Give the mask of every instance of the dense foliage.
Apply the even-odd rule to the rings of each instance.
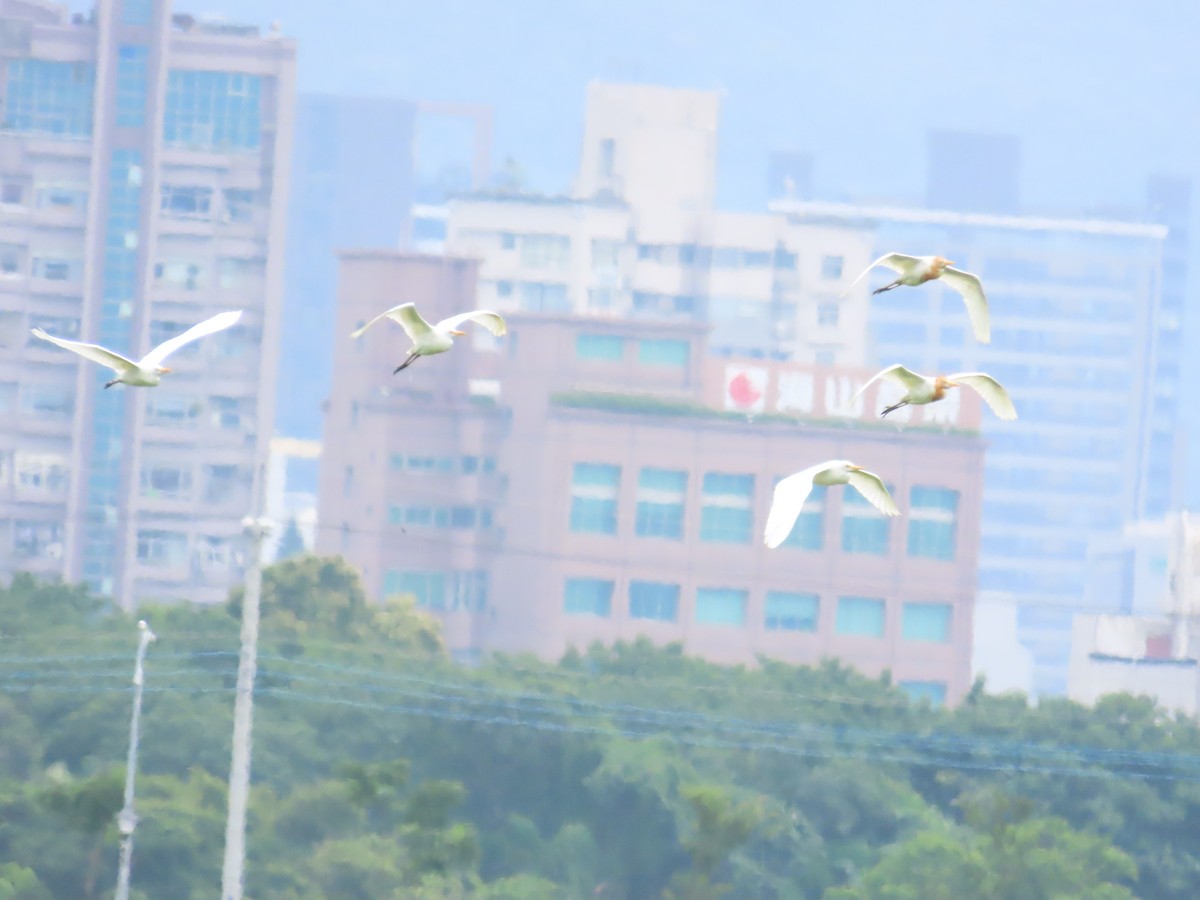
[[[1200,896],[1200,732],[1191,721],[1171,719],[1144,699],[1114,695],[1091,710],[1057,699],[1031,707],[1019,696],[988,696],[979,685],[957,710],[937,710],[831,662],[810,669],[765,661],[755,669],[718,667],[642,641],[570,654],[557,664],[503,657],[471,669],[450,662],[436,623],[405,601],[370,605],[353,571],[339,561],[298,556],[266,571],[255,720],[247,896],[285,900],[419,898],[828,898],[832,900],[1002,898],[1191,898]],[[0,598],[0,900],[112,896],[137,632],[133,620],[80,589],[18,577]],[[241,597],[224,607],[141,609],[158,636],[147,657],[133,865],[134,896],[155,899],[212,897],[219,883]]]

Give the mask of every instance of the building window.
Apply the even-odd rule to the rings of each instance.
[[[746,250],[744,257],[744,263],[747,268],[766,268],[771,266],[772,262],[772,255],[770,251],[754,251]]]
[[[740,248],[720,247],[715,247],[712,252],[712,266],[715,268],[737,268],[741,266],[743,257],[743,252]]]
[[[13,555],[20,559],[61,559],[63,547],[62,543],[63,539],[62,526],[54,522],[43,522],[27,520],[15,520],[13,524]]]
[[[781,546],[811,550],[820,550],[823,546],[827,487],[822,485],[814,485],[791,531]],[[776,479],[776,484],[783,479],[780,477]]]
[[[942,603],[904,603],[902,615],[902,637],[906,640],[926,641],[944,643],[950,640],[951,605]]]
[[[945,705],[946,691],[946,686],[945,682],[929,681],[900,681],[899,686],[913,702],[927,701],[932,707],[939,707]]]
[[[844,258],[839,255],[827,255],[822,258],[821,274],[824,279],[839,279],[842,277]]]
[[[26,415],[50,419],[69,419],[74,412],[74,391],[72,387],[49,384],[39,384],[34,383],[22,385],[20,396],[21,412]]]
[[[834,327],[838,325],[839,319],[839,306],[835,303],[823,303],[818,305],[817,312],[817,325],[824,327]]]
[[[184,533],[161,530],[141,529],[137,531],[137,559],[146,565],[157,567],[177,567],[185,565],[187,561],[188,538]]]
[[[660,537],[678,540],[682,538],[684,510],[687,482],[687,472],[644,467],[639,474],[636,514],[636,534],[641,537]]]
[[[23,261],[24,255],[23,248],[16,244],[0,244],[0,277],[18,277],[23,274]]]
[[[689,356],[689,342],[682,340],[656,339],[639,340],[638,347],[638,363],[645,365],[674,366],[681,367],[687,364]]]
[[[72,339],[76,339],[80,336],[81,321],[75,317],[36,315],[31,314],[28,322],[30,329],[39,328],[54,336]],[[43,343],[31,333],[26,341],[27,346],[35,346],[46,347]]]
[[[778,630],[815,632],[817,628],[819,607],[819,598],[817,594],[774,591],[769,591],[766,596],[764,623],[766,630]]]
[[[497,296],[500,297],[506,298],[511,296],[513,292],[513,286],[511,281],[498,281],[496,284],[496,288]]]
[[[146,424],[160,427],[181,428],[194,427],[200,408],[199,404],[191,395],[177,394],[159,389],[155,389],[147,400],[146,411]]]
[[[701,531],[701,540],[747,543],[750,539],[753,526],[753,504],[754,476],[722,473],[705,473],[702,486]]]
[[[838,634],[877,637],[883,637],[885,622],[885,602],[881,599],[847,596],[839,598],[836,615],[835,629]]]
[[[586,578],[568,578],[565,583],[564,596],[564,612],[570,615],[590,615],[607,618],[611,612],[611,603],[615,583],[609,580]]]
[[[699,588],[696,595],[695,618],[696,623],[744,626],[748,595],[746,591],[726,588]]]
[[[679,585],[644,581],[631,581],[629,588],[629,611],[631,618],[664,621],[676,621],[680,591]]]
[[[951,489],[925,486],[913,486],[910,493],[910,505],[908,521],[908,552],[909,556],[951,561],[956,557],[956,523],[959,492]]]
[[[560,313],[570,312],[570,303],[567,286],[560,283],[527,282],[520,282],[521,294],[520,306],[523,310],[535,312]]]
[[[66,457],[58,454],[16,451],[14,455],[15,484],[20,489],[33,491],[55,493],[65,490],[68,486],[69,470]],[[7,480],[0,477],[0,484]],[[0,472],[5,467],[0,466]]]
[[[121,0],[121,23],[129,25],[147,25],[151,23],[153,10],[153,0]]]
[[[775,269],[796,270],[798,263],[798,255],[782,247],[780,247],[775,250],[773,261]]]
[[[598,174],[600,178],[608,178],[613,175],[615,158],[615,140],[611,138],[605,138],[600,141],[599,147],[598,166]]]
[[[443,572],[402,572],[394,570],[387,570],[384,576],[384,593],[387,598],[406,595],[411,595],[415,597],[417,605],[423,608],[441,610],[446,609],[446,578]]]
[[[172,69],[168,74],[163,123],[163,139],[167,146],[203,150],[230,151],[256,150],[260,145],[261,117],[260,109],[261,80],[259,76],[232,72],[185,70]]]
[[[38,209],[48,209],[64,211],[73,210],[81,212],[85,209],[88,195],[87,186],[70,184],[35,184],[34,203]]]
[[[621,361],[624,356],[624,339],[619,336],[583,333],[579,333],[576,338],[576,356],[580,359],[610,361]]]
[[[873,506],[869,501],[855,490],[849,488],[842,493],[843,507],[842,536],[842,548],[844,552],[884,555],[888,552],[889,545],[890,523],[887,517]]]
[[[163,215],[173,217],[207,219],[211,217],[213,189],[208,187],[192,185],[179,185],[163,184],[160,193],[160,210]]]
[[[574,532],[586,532],[606,534],[616,534],[618,492],[621,467],[615,465],[592,463],[575,463],[573,469],[571,496],[570,528]]]
[[[524,234],[521,239],[521,263],[528,268],[537,268],[565,269],[569,265],[571,244],[569,237],[549,234]]]
[[[7,93],[5,98],[3,126],[5,130],[63,138],[86,138],[91,135],[93,124],[93,96],[95,77],[95,66],[80,62],[62,62],[25,58],[9,60],[7,68]]]
[[[499,236],[500,240],[501,248],[506,250],[515,249],[516,245],[516,235],[508,232],[501,232]]]
[[[34,277],[39,277],[51,281],[74,283],[82,280],[83,260],[77,260],[58,258],[33,258],[32,273]]]
[[[26,185],[20,181],[4,179],[0,184],[0,205],[22,207],[25,205],[24,201],[26,189]]]
[[[144,124],[146,97],[148,47],[133,45],[121,45],[118,50],[116,85],[116,125],[127,127],[140,127]]]
[[[192,473],[190,468],[175,465],[154,463],[142,465],[140,476],[140,492],[142,496],[175,499],[186,499],[191,495]]]

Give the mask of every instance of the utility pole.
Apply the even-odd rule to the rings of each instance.
[[[262,572],[261,562],[263,541],[270,528],[270,523],[262,513],[262,494],[265,488],[265,465],[258,470],[253,492],[253,512],[241,522],[250,540],[250,558],[245,580],[242,614],[241,643],[234,713],[231,764],[228,791],[228,807],[221,895],[222,900],[242,900],[244,886],[245,834],[251,755],[251,738],[254,684],[255,680]]]
[[[144,680],[143,664],[148,644],[157,638],[142,619],[137,626],[140,633],[133,678],[134,694],[130,728],[130,741],[128,753],[124,791],[124,804],[117,816],[118,828],[122,837],[117,885],[114,900],[128,900],[131,870],[131,860],[134,832],[137,822],[137,817],[134,811],[134,789],[139,737],[139,726]]]

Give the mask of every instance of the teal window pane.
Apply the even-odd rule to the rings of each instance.
[[[122,45],[118,49],[116,84],[116,122],[117,126],[138,127],[144,125],[146,99],[148,47],[132,45]]]
[[[639,474],[635,527],[637,535],[643,537],[660,537],[678,540],[682,538],[684,510],[687,484],[687,473],[683,471],[648,468],[643,468]]]
[[[814,485],[808,498],[789,535],[780,546],[812,550],[821,550],[824,542],[825,515],[827,487],[822,485]],[[777,477],[776,484],[783,479]]]
[[[913,486],[910,493],[910,507],[908,519],[908,554],[913,557],[952,561],[956,554],[957,512],[960,492],[951,489],[925,486]]]
[[[397,506],[389,506],[388,515],[389,524],[403,524],[405,510],[401,507]]]
[[[624,339],[618,336],[582,333],[576,337],[576,354],[579,359],[591,360],[618,361],[622,360],[624,356]]]
[[[411,572],[387,570],[384,577],[384,593],[387,597],[410,594],[415,596],[419,606],[431,609],[446,609],[446,575],[441,572]]]
[[[168,74],[163,123],[163,140],[168,146],[217,151],[245,151],[258,149],[261,138],[261,77],[244,73],[172,69]]]
[[[748,595],[746,591],[726,588],[700,588],[697,592],[695,612],[696,623],[744,626]]]
[[[566,580],[564,592],[564,611],[571,615],[589,615],[608,617],[611,612],[611,603],[614,590],[614,583],[608,580],[585,578],[570,578]]]
[[[645,365],[686,366],[689,356],[689,342],[682,340],[660,339],[647,339],[639,341],[638,350],[638,362]]]
[[[906,603],[903,608],[902,617],[902,635],[904,639],[937,642],[948,642],[950,637],[951,605],[941,603]]]
[[[917,702],[926,701],[932,706],[937,707],[944,705],[947,691],[945,683],[933,681],[900,681],[899,686],[908,696],[912,700]]]
[[[890,520],[854,489],[847,486],[843,493],[842,548],[844,552],[884,555],[889,551]]]
[[[91,63],[54,61],[27,58],[9,60],[7,66],[7,94],[4,100],[3,129],[58,138],[85,138],[91,135],[93,127],[93,97],[95,82],[95,67]]]
[[[573,470],[571,494],[570,529],[574,532],[586,532],[608,534],[616,534],[617,512],[617,502],[620,474],[620,466],[592,463],[575,463]]]
[[[745,543],[750,541],[753,528],[753,505],[754,475],[719,473],[705,473],[702,485],[701,539],[707,541]]]
[[[881,599],[847,596],[839,598],[836,615],[835,629],[838,634],[878,637],[883,637],[885,622],[885,602]]]
[[[789,630],[815,632],[817,628],[819,605],[819,598],[817,594],[770,591],[766,595],[765,616],[765,629],[770,630]]]
[[[629,589],[629,610],[631,618],[665,621],[675,621],[677,617],[680,589],[679,585],[642,581],[631,581]]]

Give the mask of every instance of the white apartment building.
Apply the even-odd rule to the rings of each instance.
[[[241,574],[241,519],[250,510],[252,481],[265,462],[273,415],[296,50],[290,41],[246,27],[174,13],[163,0],[98,0],[93,13],[69,15],[63,7],[38,0],[1,0],[0,149],[0,578],[20,570],[85,582],[127,607],[149,600],[219,602]],[[155,389],[101,388],[112,373],[30,336],[30,328],[99,343],[133,357],[221,310],[245,309],[239,326],[186,348],[169,360],[173,372]]]

